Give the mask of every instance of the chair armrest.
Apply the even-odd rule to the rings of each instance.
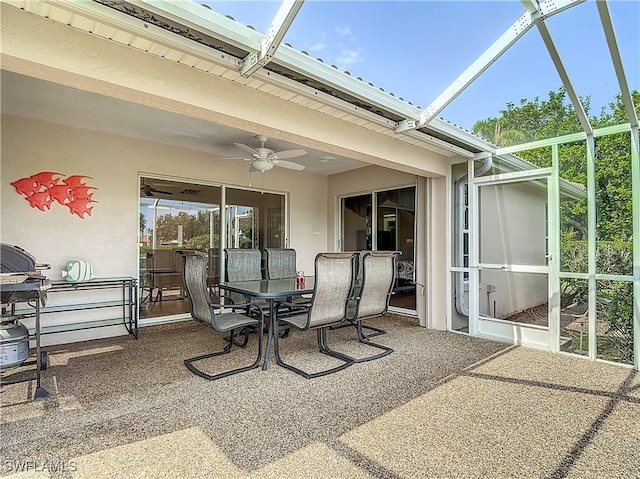
[[[309,309],[311,305],[311,302],[303,303],[298,303],[286,301],[277,302],[276,300],[274,310],[276,317],[282,309],[288,309],[287,314],[293,314],[295,315],[308,313]]]
[[[219,308],[228,308],[235,309],[246,308],[253,304],[250,302],[236,303],[232,297],[222,294],[211,295],[212,302],[214,298],[219,298],[220,300],[224,299],[226,303],[222,304],[221,302],[215,302],[214,305]]]
[[[239,309],[244,310],[247,314],[250,310],[259,314],[259,316],[264,320],[264,314],[262,309],[257,305],[253,303],[241,303],[239,304],[212,304],[211,306],[212,310],[221,310],[226,308],[230,309],[234,312]],[[221,315],[221,312],[217,313]]]

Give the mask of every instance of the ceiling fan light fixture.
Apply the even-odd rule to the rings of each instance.
[[[263,172],[271,170],[274,166],[275,165],[271,162],[266,160],[260,159],[256,159],[251,162],[251,166],[256,170]]]

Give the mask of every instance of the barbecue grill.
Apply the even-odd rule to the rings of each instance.
[[[31,338],[28,330],[20,321],[21,317],[34,315],[16,315],[15,304],[21,302],[27,303],[35,309],[35,328],[34,337],[36,344],[36,378],[37,382],[35,398],[45,397],[49,394],[41,387],[40,374],[47,366],[47,358],[46,353],[40,351],[40,305],[44,306],[46,301],[46,291],[50,286],[50,280],[40,274],[40,270],[49,268],[48,264],[37,263],[33,256],[20,247],[6,244],[0,244],[0,300],[1,304],[0,327],[0,373],[23,365],[30,354],[29,342]],[[1,381],[2,385],[30,380],[33,378],[7,380],[3,377]]]

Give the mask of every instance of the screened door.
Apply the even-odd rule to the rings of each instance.
[[[550,204],[555,202],[550,192],[551,172],[549,168],[526,173],[497,175],[492,177],[476,179],[474,183],[475,205],[473,212],[475,225],[472,229],[473,249],[472,254],[471,285],[476,281],[477,287],[469,287],[471,317],[476,319],[477,333],[515,343],[553,349],[553,336],[557,334],[556,322],[550,312],[555,312],[557,295],[552,294],[558,288],[549,237],[550,223],[556,217],[550,214]]]

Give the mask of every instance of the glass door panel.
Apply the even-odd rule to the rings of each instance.
[[[389,306],[410,311],[416,310],[414,261],[415,231],[415,186],[341,198],[341,243],[343,251],[382,250],[401,251],[402,255],[398,259],[394,293]]]
[[[189,307],[183,293],[181,273],[182,257],[174,251],[181,248],[200,251],[207,255],[208,283],[213,288],[220,282],[221,252],[223,247],[258,248],[286,246],[286,195],[231,188],[225,188],[225,214],[221,216],[222,194],[223,187],[203,185],[172,180],[149,178],[141,178],[140,201],[139,257],[140,265],[140,319],[187,314]],[[223,232],[226,240],[222,243]]]
[[[391,299],[390,306],[411,310],[416,310],[414,261],[415,215],[415,187],[407,187],[398,189],[376,192],[376,241],[376,250],[398,251],[402,253],[398,259],[396,275],[396,283],[394,287],[394,294]]]
[[[342,251],[351,251],[370,250],[373,248],[372,243],[372,194],[366,194],[357,196],[342,198],[341,202],[342,244]]]
[[[232,188],[226,188],[226,206],[225,210],[226,228],[226,242],[225,247],[236,248],[263,249],[267,247],[280,248],[286,246],[285,227],[285,195]]]
[[[216,186],[197,185],[178,181],[152,178],[141,178],[139,245],[140,279],[140,319],[188,313],[189,308],[183,294],[181,270],[183,257],[176,253],[176,249],[187,249],[199,251],[208,256],[208,278],[211,285],[216,284],[219,277],[219,258],[220,208],[221,188]]]

